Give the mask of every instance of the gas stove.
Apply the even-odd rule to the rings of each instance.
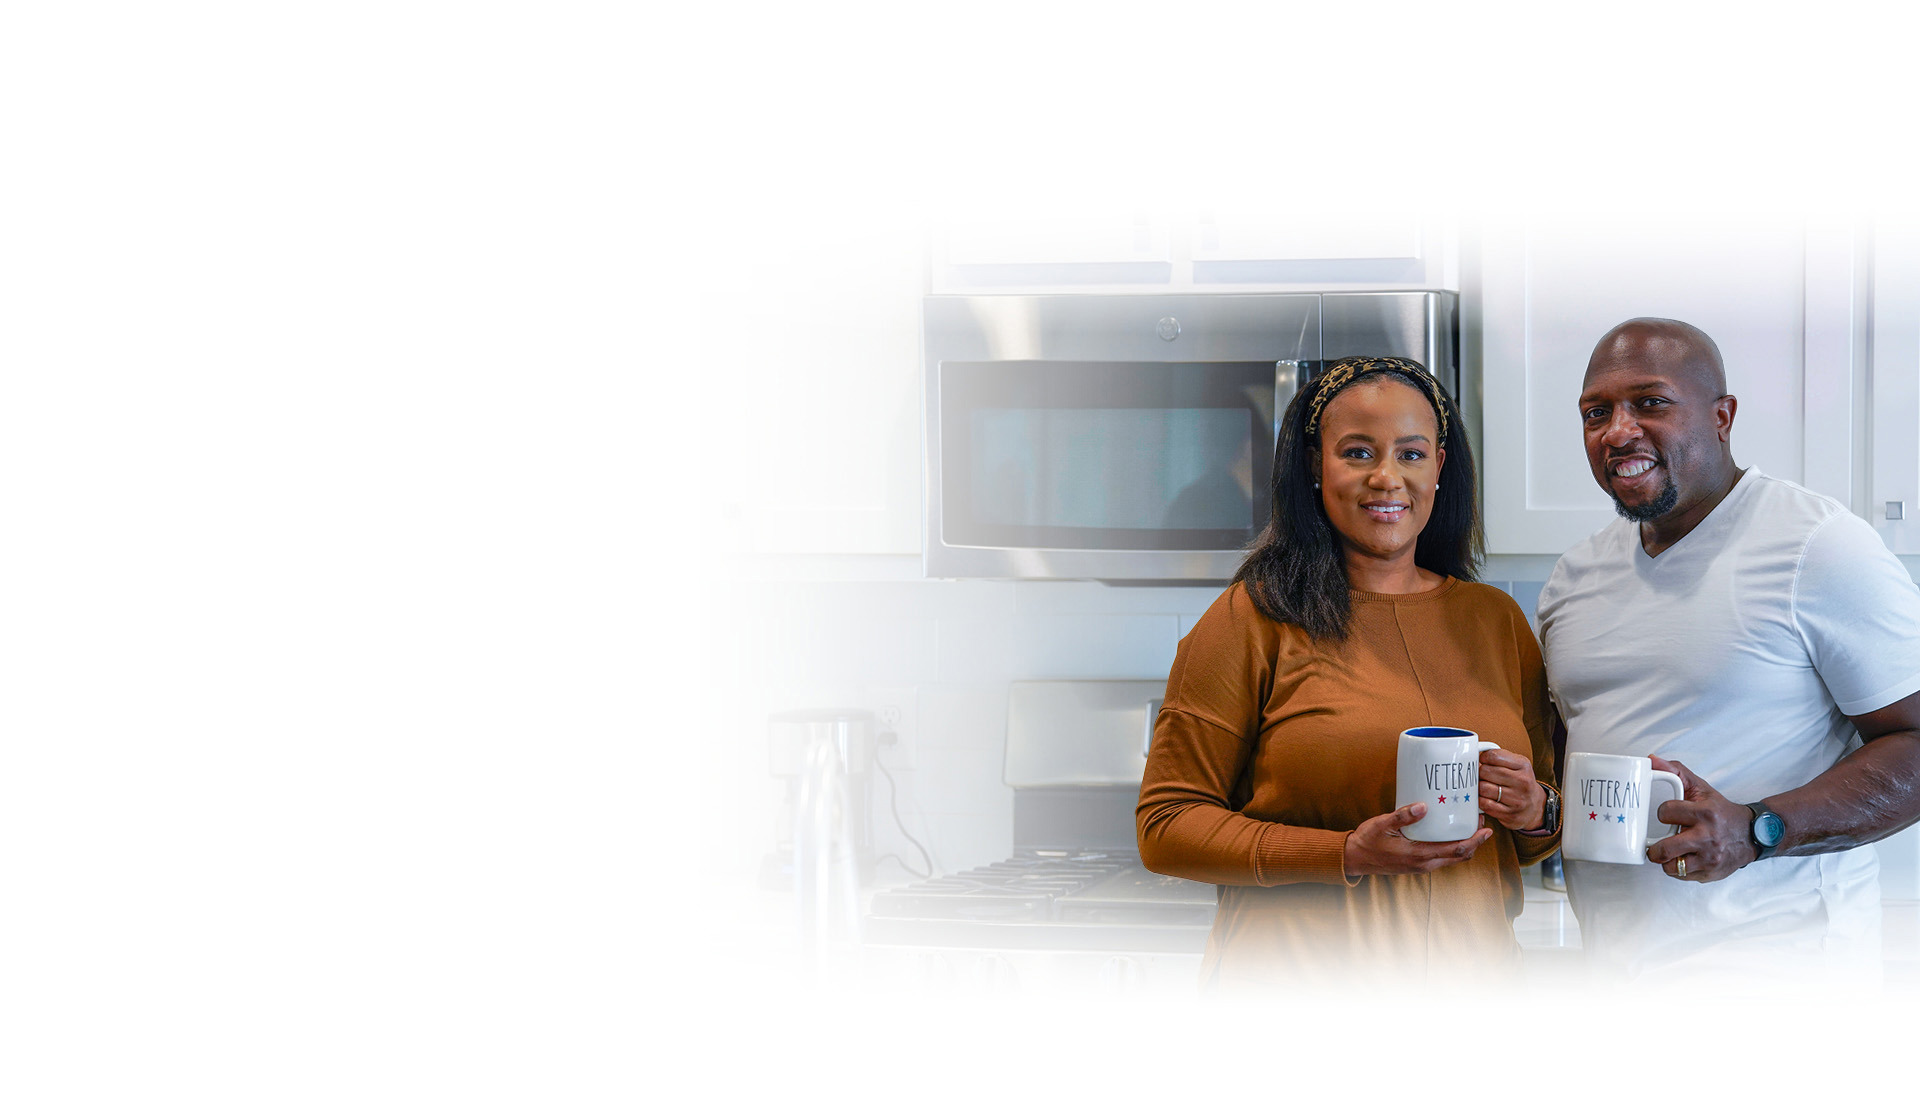
[[[1149,872],[1139,860],[1133,822],[1147,742],[1164,683],[1153,681],[1035,681],[1010,684],[1005,782],[1014,790],[1012,852],[1000,861],[875,893],[863,925],[863,956],[873,976],[914,987],[939,989],[1192,992],[1217,904],[1217,887]]]

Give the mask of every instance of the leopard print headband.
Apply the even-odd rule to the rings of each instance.
[[[1370,374],[1385,371],[1392,371],[1411,378],[1428,398],[1436,413],[1439,437],[1435,447],[1444,447],[1448,438],[1449,422],[1445,404],[1441,396],[1437,380],[1412,360],[1398,357],[1376,357],[1354,356],[1338,360],[1317,380],[1314,395],[1311,399],[1305,429],[1308,438],[1315,436],[1319,419],[1327,403],[1342,390]]]

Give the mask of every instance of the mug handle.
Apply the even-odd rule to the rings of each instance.
[[[1476,741],[1474,747],[1474,755],[1477,763],[1479,754],[1488,750],[1498,750],[1502,747],[1495,742],[1481,741]]]
[[[1477,764],[1480,753],[1489,750],[1498,750],[1502,747],[1495,742],[1481,741],[1474,742],[1474,758]]]
[[[1496,743],[1487,741],[1475,741],[1474,754],[1477,763],[1480,753],[1490,750],[1499,750],[1504,751],[1500,745]]]
[[[1650,792],[1647,822],[1647,843],[1649,847],[1654,843],[1676,834],[1679,830],[1679,826],[1661,822],[1657,818],[1658,807],[1666,800],[1684,800],[1684,786],[1679,776],[1670,772],[1655,770],[1651,774]],[[1671,788],[1671,799],[1663,799],[1656,793],[1663,784]],[[1666,829],[1659,835],[1654,835],[1656,829]]]

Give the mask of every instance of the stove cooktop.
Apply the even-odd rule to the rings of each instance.
[[[1217,890],[1211,885],[1147,872],[1133,852],[1028,849],[988,865],[886,890],[873,896],[868,927],[870,941],[899,943],[992,942],[1005,946],[1113,948],[1138,947],[1144,938],[1167,941],[1166,950],[1199,950],[1213,921]]]

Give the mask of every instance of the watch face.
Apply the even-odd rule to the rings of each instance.
[[[1773,812],[1765,812],[1756,816],[1753,822],[1753,834],[1756,841],[1763,847],[1770,848],[1779,845],[1784,833],[1783,821]]]

